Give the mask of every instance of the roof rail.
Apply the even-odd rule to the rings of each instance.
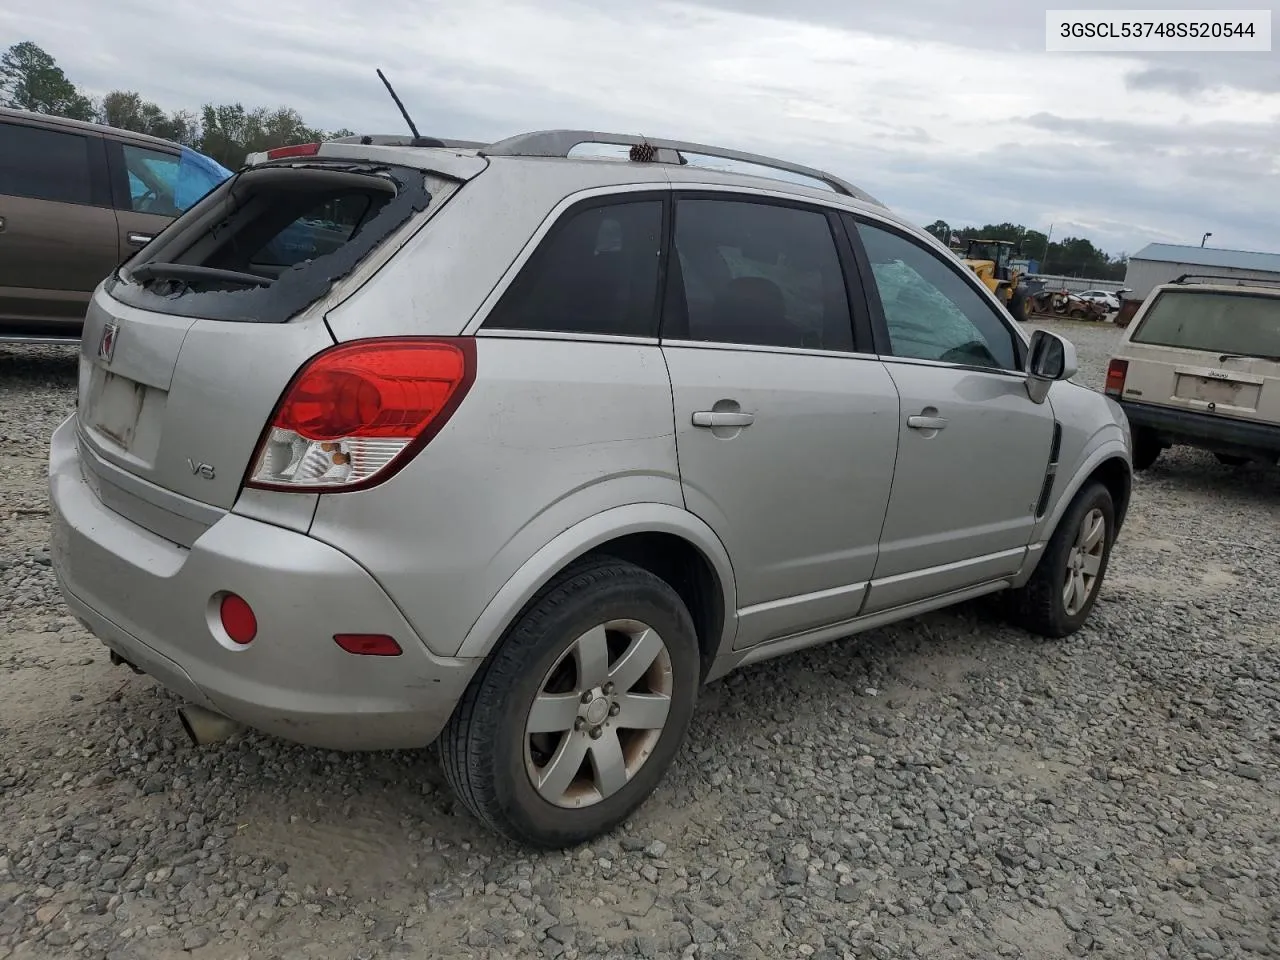
[[[441,147],[453,149],[478,149],[488,145],[479,141],[449,140],[432,137],[421,137],[416,140],[412,136],[396,135],[359,134],[330,140],[325,142],[365,145],[392,146],[420,146]]]
[[[1206,274],[1197,274],[1187,273],[1179,276],[1171,283],[1182,284],[1191,279],[1231,281],[1238,285],[1244,285],[1253,284],[1265,286],[1280,286],[1280,276],[1274,279],[1260,278],[1245,278],[1226,275]]]
[[[485,156],[513,156],[555,158],[566,158],[575,147],[584,144],[601,144],[625,146],[648,146],[653,148],[652,162],[683,164],[688,162],[683,154],[688,153],[752,164],[807,177],[825,184],[837,193],[879,206],[885,205],[855,186],[825,171],[769,157],[709,145],[631,135],[577,130],[547,130],[516,135],[481,148],[480,153]]]

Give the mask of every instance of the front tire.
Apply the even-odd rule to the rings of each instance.
[[[1111,494],[1101,483],[1093,482],[1080,491],[1065,512],[1030,580],[1011,594],[1009,607],[1012,621],[1026,630],[1047,638],[1057,639],[1075,633],[1086,621],[1095,603],[1104,579],[1115,534],[1115,511]]]
[[[663,777],[684,739],[694,708],[700,676],[697,636],[690,614],[677,593],[665,582],[642,568],[609,557],[574,566],[551,582],[527,605],[466,690],[439,741],[444,775],[459,799],[481,822],[510,839],[530,846],[553,849],[575,846],[612,830],[642,804]]]
[[[1028,319],[1027,298],[1025,291],[1020,288],[1015,288],[1011,296],[1009,303],[1009,310],[1014,319],[1019,322],[1024,322]]]

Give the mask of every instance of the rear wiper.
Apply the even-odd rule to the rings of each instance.
[[[192,281],[210,280],[265,287],[273,283],[273,279],[249,273],[187,264],[161,263],[143,263],[129,271],[131,277],[141,282],[153,279],[172,279]]]
[[[1264,355],[1223,354],[1219,358],[1220,363],[1230,360],[1257,360],[1280,361],[1280,356]]]

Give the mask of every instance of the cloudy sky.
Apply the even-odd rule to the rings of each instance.
[[[386,71],[424,134],[489,140],[526,130],[568,126],[662,135],[778,154],[832,170],[923,225],[941,217],[954,225],[1010,220],[1061,236],[1087,236],[1115,255],[1154,241],[1198,243],[1204,230],[1214,232],[1210,245],[1280,252],[1280,53],[1100,55],[1045,53],[1044,6],[1017,0],[900,0],[854,3],[844,0],[471,0],[443,4],[434,0],[167,0],[29,0],[0,9],[0,46],[32,39],[54,55],[72,79],[98,96],[114,88],[134,89],[170,110],[214,102],[294,106],[314,126],[401,133],[403,124],[373,70]],[[1103,4],[1054,2],[1059,9]]]

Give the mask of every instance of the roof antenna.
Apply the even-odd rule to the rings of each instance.
[[[413,136],[411,145],[417,147],[441,147],[445,146],[444,142],[434,138],[422,137],[399,97],[380,68],[376,68],[376,72],[390,94],[411,131]]]

